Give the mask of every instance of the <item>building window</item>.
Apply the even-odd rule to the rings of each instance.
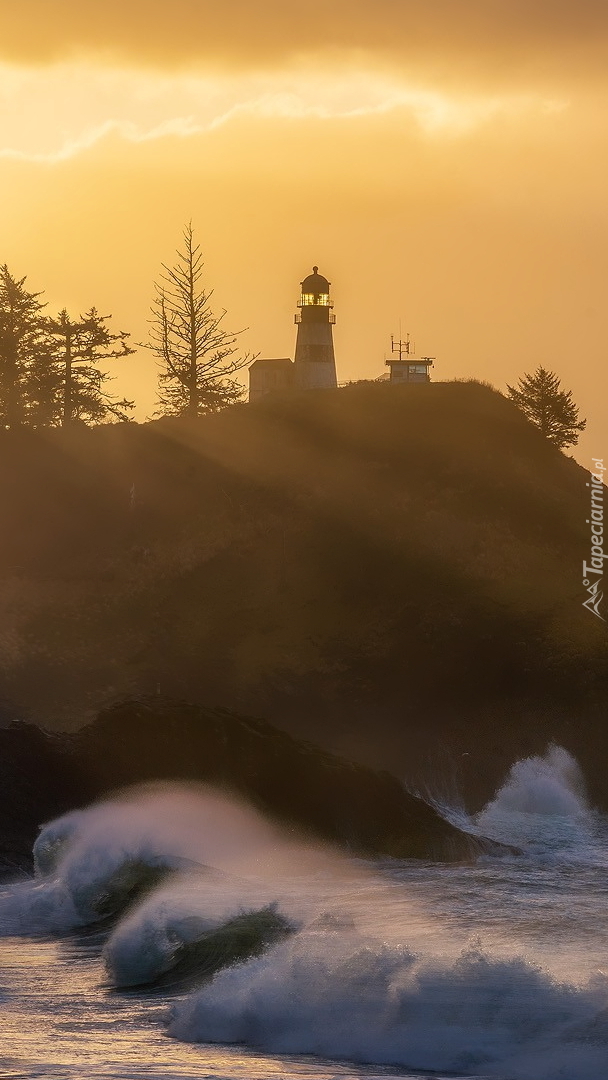
[[[427,375],[427,366],[420,364],[410,364],[409,367],[409,374],[423,375]]]

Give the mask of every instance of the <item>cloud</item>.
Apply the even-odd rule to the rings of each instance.
[[[53,66],[22,68],[0,64],[0,107],[3,103],[4,120],[0,134],[0,158],[54,164],[64,161],[103,143],[118,140],[135,143],[203,135],[227,124],[264,120],[325,121],[393,117],[396,123],[412,125],[423,137],[459,137],[501,118],[540,119],[565,106],[565,102],[532,94],[452,93],[427,87],[372,70],[332,69],[313,65],[306,69],[204,76],[156,75],[135,70],[108,70],[91,65],[62,63]]]
[[[604,0],[377,0],[334,0],[325,6],[305,0],[259,0],[225,0],[221,4],[204,0],[175,0],[169,5],[159,0],[52,0],[20,0],[12,6],[5,2],[0,24],[0,56],[17,62],[49,61],[86,54],[104,54],[110,58],[164,66],[196,64],[254,66],[282,63],[299,55],[334,50],[371,52],[418,69],[432,64],[437,75],[457,70],[462,79],[480,73],[518,71],[529,79],[605,66],[608,50],[608,6]]]
[[[20,161],[43,164],[57,164],[68,160],[106,140],[112,136],[116,136],[129,142],[140,143],[171,136],[181,138],[201,133],[201,129],[194,124],[190,119],[178,117],[164,122],[149,130],[140,130],[135,123],[111,120],[82,132],[79,137],[66,140],[53,150],[39,152],[22,150],[11,147],[0,147],[0,159]]]

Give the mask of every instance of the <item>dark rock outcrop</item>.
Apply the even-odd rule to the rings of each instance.
[[[29,869],[31,862],[31,847],[41,824],[80,802],[84,794],[70,750],[70,738],[64,735],[50,734],[31,724],[16,722],[0,730],[0,869]]]
[[[191,704],[154,699],[121,703],[102,713],[95,722],[74,735],[49,735],[30,725],[16,724],[0,731],[0,855],[6,867],[28,867],[30,848],[41,822],[129,785],[158,779],[207,781],[242,796],[264,813],[301,833],[344,846],[361,855],[447,860],[471,858],[483,851],[500,850],[500,845],[466,834],[444,820],[428,803],[406,792],[395,776],[347,761],[292,737],[265,722]]]

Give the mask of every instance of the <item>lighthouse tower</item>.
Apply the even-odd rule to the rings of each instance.
[[[313,272],[301,282],[301,295],[295,320],[298,327],[294,363],[295,385],[304,388],[336,388],[337,382],[332,327],[335,322],[330,295],[330,282],[318,272],[318,266],[313,266]]]

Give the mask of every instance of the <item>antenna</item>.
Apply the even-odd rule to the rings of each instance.
[[[401,331],[400,333],[399,340],[395,342],[393,334],[391,337],[391,353],[398,353],[400,361],[405,356],[409,356],[413,347],[410,338],[409,332],[405,340],[401,340]]]

